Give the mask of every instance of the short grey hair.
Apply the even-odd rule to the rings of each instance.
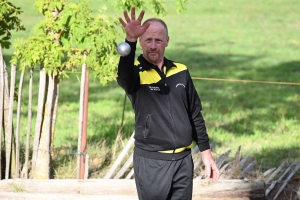
[[[167,37],[169,36],[168,33],[168,28],[166,24],[162,19],[156,18],[151,18],[147,19],[146,21],[144,21],[142,25],[143,25],[148,22],[158,22],[162,24],[165,28]]]

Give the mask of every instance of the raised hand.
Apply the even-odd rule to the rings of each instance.
[[[146,30],[150,25],[150,22],[145,23],[142,27],[141,24],[142,24],[141,22],[143,18],[145,12],[143,9],[136,20],[135,11],[135,7],[132,7],[131,10],[131,19],[129,18],[128,13],[127,11],[124,11],[124,17],[126,21],[125,23],[122,18],[119,18],[119,20],[122,25],[125,29],[126,33],[126,39],[129,41],[133,42],[137,41],[138,37],[140,37]]]

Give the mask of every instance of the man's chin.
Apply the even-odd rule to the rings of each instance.
[[[156,64],[158,60],[157,58],[150,58],[149,60],[151,63],[156,65]]]
[[[158,61],[158,57],[157,56],[153,56],[149,55],[147,59],[148,61],[152,63],[156,63]]]

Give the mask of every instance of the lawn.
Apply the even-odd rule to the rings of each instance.
[[[214,156],[218,156],[228,150],[236,151],[238,147],[242,146],[243,155],[249,155],[260,165],[263,170],[279,166],[282,161],[295,162],[300,162],[300,64],[300,0],[268,0],[264,1],[256,0],[234,0],[214,1],[192,0],[187,3],[187,9],[183,14],[178,14],[171,0],[166,0],[165,5],[169,14],[163,18],[169,26],[170,43],[166,50],[166,57],[187,65],[194,80],[195,85],[203,105],[203,114],[205,118],[210,139],[217,142],[214,152]],[[88,135],[88,151],[91,159],[91,168],[90,177],[102,177],[106,170],[134,130],[134,116],[129,100],[126,101],[124,126],[122,130],[122,135],[116,136],[121,125],[124,96],[124,92],[114,81],[107,86],[102,86],[99,81],[91,75],[89,92]],[[57,123],[55,134],[55,147],[58,154],[55,167],[56,178],[76,178],[75,168],[76,160],[73,154],[77,148],[78,121],[79,105],[80,74],[72,73],[69,78],[61,81]],[[20,6],[24,12],[22,16],[22,22],[26,25],[27,32],[16,32],[13,39],[20,37],[26,39],[29,35],[34,34],[33,27],[42,17],[36,13],[31,0],[18,1],[14,0],[14,4]],[[24,116],[22,134],[24,141],[26,136],[28,84],[25,82],[23,95],[22,112]],[[36,106],[38,91],[38,71],[35,75],[34,101]],[[122,11],[115,11],[108,5],[108,14],[112,16],[122,16]],[[3,52],[7,63],[14,51],[13,47]],[[90,4],[94,11],[101,7],[103,3],[93,0]],[[146,12],[145,19],[152,16],[151,12]],[[211,78],[223,80],[204,80],[200,78]],[[242,80],[261,81],[259,82],[242,82]],[[138,48],[137,55],[141,53],[142,49]],[[232,82],[228,79],[241,80]]]

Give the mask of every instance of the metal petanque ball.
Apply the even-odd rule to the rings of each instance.
[[[124,42],[120,43],[117,47],[117,51],[120,56],[126,56],[130,53],[131,49],[130,45],[128,43]]]

